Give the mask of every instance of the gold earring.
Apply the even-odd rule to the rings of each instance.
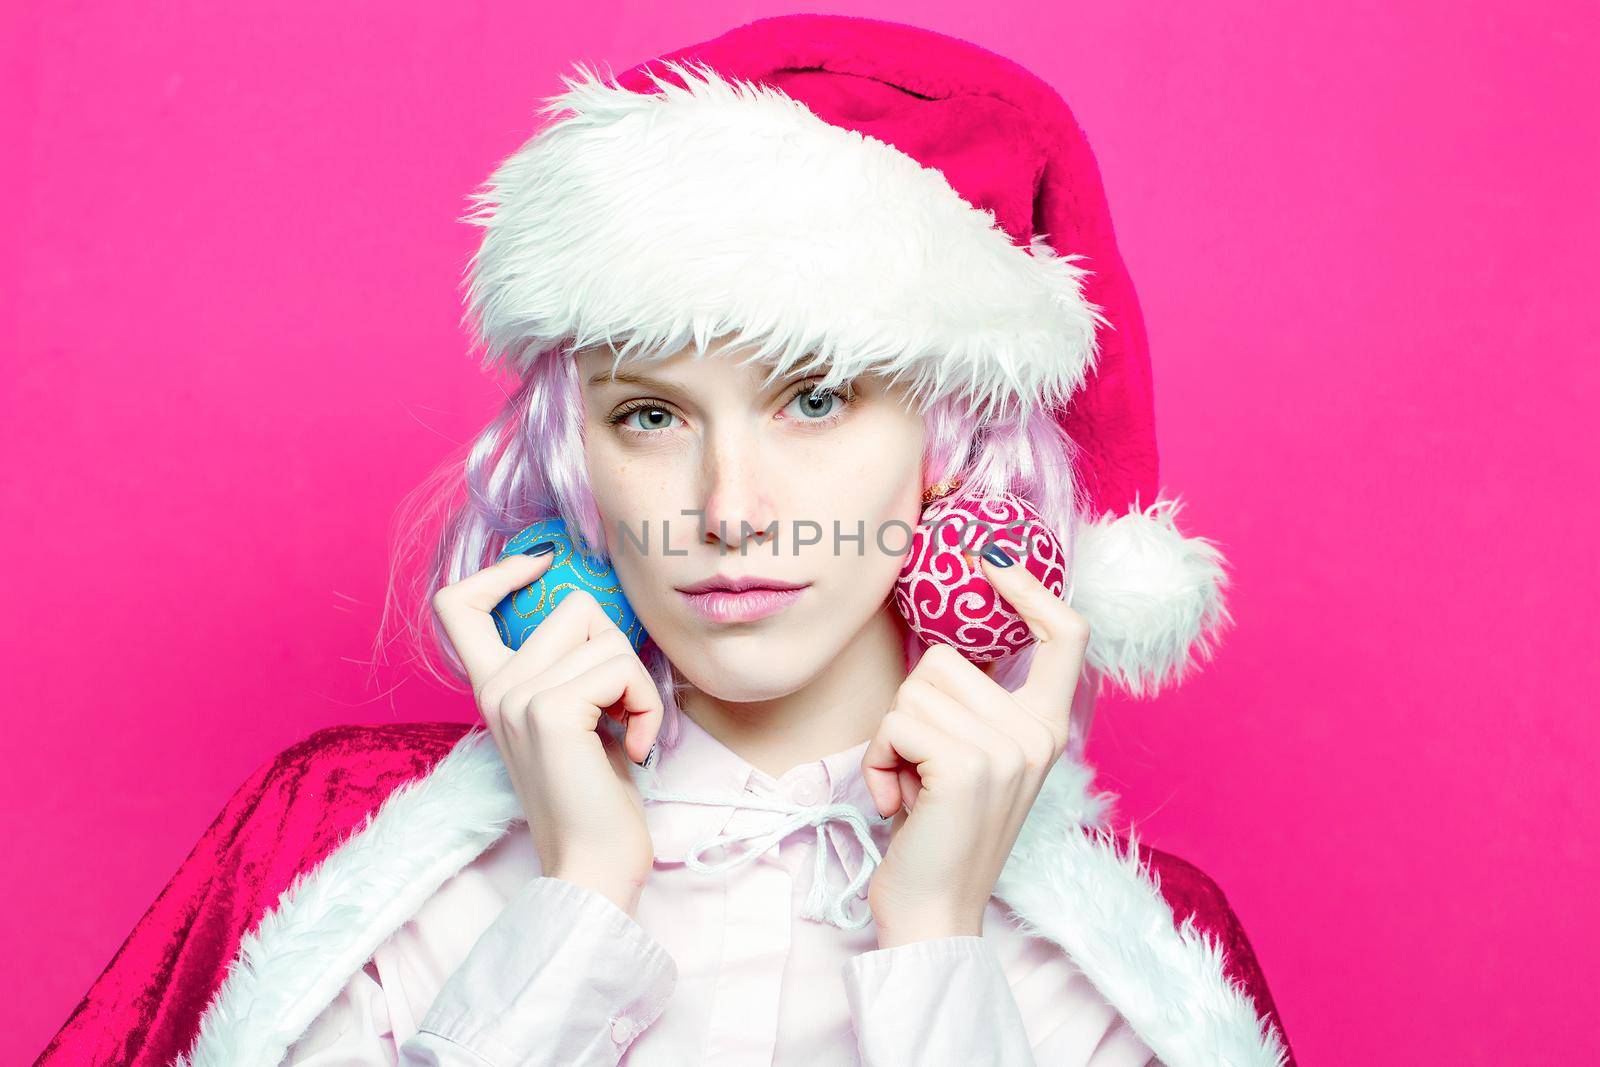
[[[944,498],[960,488],[962,482],[957,478],[928,487],[923,493],[922,502],[928,504],[936,500]]]

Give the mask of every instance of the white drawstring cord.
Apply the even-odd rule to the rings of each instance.
[[[848,803],[807,806],[746,794],[704,794],[656,789],[642,782],[638,783],[642,799],[764,810],[782,813],[789,816],[770,831],[755,830],[740,834],[724,834],[702,840],[686,857],[687,866],[703,873],[715,873],[733,869],[755,860],[793,832],[805,826],[815,826],[817,839],[813,880],[803,915],[849,931],[862,928],[872,919],[870,911],[858,918],[850,916],[848,906],[883,860],[869,827],[890,822],[881,816],[865,817],[858,808]],[[825,849],[830,843],[824,827],[831,821],[845,822],[853,829],[864,852],[863,862],[847,886],[833,900],[827,900]],[[719,846],[727,846],[750,841],[750,847],[721,861],[709,864],[699,858],[701,853]]]

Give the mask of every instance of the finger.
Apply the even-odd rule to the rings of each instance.
[[[588,590],[570,588],[551,612],[538,624],[494,680],[495,687],[501,690],[558,669],[585,645],[603,637],[609,641],[615,636],[631,649],[625,637]],[[566,680],[573,675],[569,672],[560,680]]]
[[[921,787],[921,782],[918,771],[914,766],[907,764],[902,764],[897,773],[897,777],[903,802],[901,814],[908,814],[914,807],[920,795]]]
[[[644,810],[643,802],[632,773],[625,761],[627,759],[624,747],[607,731],[600,731],[599,735],[602,745],[615,776],[623,786],[626,794],[635,808],[642,815]]]
[[[593,708],[595,716],[588,724],[591,728],[598,726],[599,715],[619,705],[625,727],[624,750],[630,759],[639,764],[646,758],[659,733],[664,715],[663,701],[652,677],[639,659],[631,654],[614,656],[587,672],[549,691],[551,698],[580,700]]]
[[[631,659],[643,675],[650,690],[659,699],[659,688],[626,635],[613,624],[608,627],[595,623],[593,629],[594,636],[557,662],[541,677],[541,681],[548,681],[551,687],[568,682],[614,658]],[[631,714],[619,704],[601,709],[602,714],[618,722],[624,729],[623,751],[630,749],[640,753],[636,762],[643,760],[657,739],[665,715]],[[611,732],[600,730],[597,718],[596,727],[604,742],[611,743]]]
[[[632,650],[625,637],[619,631],[613,634],[604,632],[578,646],[545,670],[533,673],[528,677],[511,678],[516,666],[515,660],[500,671],[484,689],[483,702],[519,707],[527,705],[534,696],[554,689],[620,655],[631,654]],[[615,716],[620,722],[622,717],[620,711]]]
[[[491,612],[509,594],[538,580],[548,570],[553,554],[540,556],[511,555],[438,591],[433,597],[433,607],[476,692],[514,654],[501,638]]]
[[[534,676],[546,689],[566,683],[609,659],[621,655],[633,654],[632,645],[621,631],[614,627],[609,630],[599,627],[597,633]]]
[[[1070,716],[1071,700],[1077,685],[1089,636],[1088,622],[1034,576],[1026,565],[1007,552],[1014,562],[1008,566],[999,566],[986,557],[980,557],[980,564],[993,587],[1026,622],[1037,644],[1026,681],[1012,694],[1017,701],[1063,729]]]
[[[1069,716],[1059,719],[1043,715],[1024,705],[1009,691],[960,653],[948,646],[936,645],[928,649],[908,676],[923,681],[949,696],[969,712],[988,722],[1000,733],[1014,742],[1031,762],[1045,763],[1051,760],[1066,746]]]
[[[891,709],[883,718],[862,759],[863,777],[881,815],[889,815],[900,809],[903,802],[907,808],[915,804],[917,790],[912,789],[909,797],[905,796],[901,776],[905,764],[913,765],[919,778],[923,776],[923,766],[930,763],[938,752],[948,752],[955,742],[932,725],[916,720],[912,715],[898,709]]]
[[[987,718],[1002,719],[1005,708],[1013,703],[1012,696],[979,667],[954,648],[943,644],[934,644],[927,649],[907,677],[921,679]]]
[[[986,762],[993,766],[1020,769],[1026,762],[1017,743],[999,727],[996,721],[986,718],[947,693],[923,680],[909,678],[902,684],[896,706],[921,721],[936,727],[952,738],[969,746],[971,750],[981,753]]]
[[[589,592],[580,588],[569,591],[505,665],[482,687],[481,702],[498,702],[509,690],[537,680],[539,693],[558,688],[609,659],[620,657],[631,659],[646,688],[659,705],[659,693],[652,678],[625,635]],[[644,759],[660,730],[661,712],[633,714],[621,707],[608,705],[599,710],[620,722],[626,731],[625,748],[636,761]],[[593,723],[598,732],[598,715]]]

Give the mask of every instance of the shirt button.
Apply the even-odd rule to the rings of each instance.
[[[820,801],[820,790],[814,783],[808,780],[801,780],[794,785],[791,790],[791,797],[794,802],[803,805],[814,805]]]
[[[611,1032],[613,1040],[620,1044],[625,1044],[636,1034],[636,1026],[633,1020],[627,1017],[618,1017],[612,1021]]]

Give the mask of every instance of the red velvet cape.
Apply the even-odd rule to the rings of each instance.
[[[279,754],[241,785],[137,924],[36,1062],[51,1067],[115,1064],[130,1067],[165,1067],[191,1048],[204,1011],[222,983],[245,935],[254,929],[298,875],[313,868],[357,830],[398,785],[427,774],[472,727],[464,723],[433,722],[390,725],[353,725],[324,729]],[[1180,925],[1187,916],[1222,943],[1228,975],[1253,997],[1258,1013],[1283,1032],[1272,997],[1243,928],[1218,886],[1193,864],[1139,842],[1141,860],[1158,876],[1161,891]]]

